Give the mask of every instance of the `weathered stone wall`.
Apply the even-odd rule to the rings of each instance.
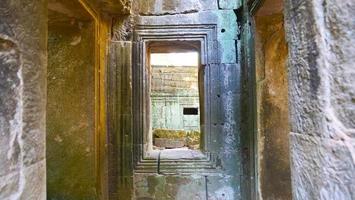
[[[198,67],[196,66],[191,67],[187,66],[182,67],[170,66],[153,66],[151,71],[152,75],[151,83],[152,85],[151,89],[152,95],[161,95],[176,96],[180,95],[185,96],[198,96]]]
[[[240,69],[238,53],[239,42],[238,37],[239,29],[237,23],[237,19],[233,9],[237,9],[240,5],[239,1],[195,0],[186,0],[182,1],[170,0],[142,0],[134,2],[133,11],[135,15],[134,21],[135,25],[142,27],[152,25],[156,25],[160,26],[167,25],[179,25],[184,26],[188,25],[211,24],[217,27],[213,40],[218,44],[215,49],[209,49],[215,60],[206,64],[206,68],[210,69],[213,90],[210,94],[213,102],[212,108],[213,122],[211,125],[212,138],[217,138],[211,141],[213,147],[210,153],[216,155],[218,160],[218,170],[213,173],[202,174],[198,172],[190,174],[165,175],[150,173],[135,173],[133,180],[134,199],[222,199],[226,199],[230,200],[241,199],[240,184],[240,151],[239,147],[240,125],[239,119],[240,87]]]
[[[45,132],[46,79],[46,43],[47,15],[46,0],[37,1],[27,0],[20,1],[2,0],[0,4],[0,148],[0,199],[46,199],[46,185]]]
[[[191,67],[187,66],[182,67],[170,66],[152,66],[151,92],[152,116],[152,128],[183,130],[200,130],[200,119],[199,115],[183,115],[183,107],[194,108],[199,108],[198,76],[198,66]]]
[[[199,111],[199,97],[184,97],[175,96],[171,97],[167,96],[157,96],[151,97],[152,107],[152,129],[161,129],[184,130],[200,130],[200,119],[199,114],[193,115],[184,115],[183,112],[184,108],[197,108]]]
[[[167,15],[182,14],[195,13],[203,11],[211,10],[211,11],[220,9],[221,10],[231,10],[239,8],[241,5],[241,1],[237,0],[179,0],[181,1],[173,0],[139,0],[133,2],[133,7],[138,14],[142,16],[156,16]]]
[[[276,9],[275,1],[267,0],[255,15],[255,49],[257,86],[258,140],[258,155],[259,198],[272,200],[277,199],[282,199],[284,200],[292,198],[291,185],[291,178],[289,156],[289,131],[288,108],[287,67],[286,69],[287,57],[287,46],[285,36],[282,9]]]
[[[355,89],[354,80],[355,70],[354,66],[355,60],[355,51],[354,47],[355,39],[355,22],[352,17],[355,9],[355,2],[351,0],[342,0],[328,1],[318,0],[300,1],[286,0],[285,13],[286,34],[289,46],[289,61],[288,68],[289,74],[289,95],[291,130],[291,136],[290,140],[293,195],[294,199],[355,199],[355,193],[355,109],[354,101]]]
[[[71,23],[67,16],[51,13],[48,35],[48,70],[47,83],[48,87],[47,104],[47,192],[48,199],[97,199],[95,163],[96,158],[94,144],[95,138],[95,50],[94,23],[89,21],[81,21],[77,19]],[[58,18],[53,19],[54,15]]]

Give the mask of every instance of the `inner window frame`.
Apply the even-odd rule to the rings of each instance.
[[[203,139],[204,134],[204,130],[203,126],[206,116],[202,115],[204,108],[204,92],[203,94],[204,86],[204,79],[202,81],[204,68],[201,64],[201,45],[200,41],[192,41],[153,41],[147,42],[146,51],[145,67],[148,68],[148,84],[145,86],[149,92],[149,95],[147,95],[147,99],[149,103],[147,113],[148,116],[151,117],[152,111],[151,89],[152,83],[151,76],[152,78],[152,66],[150,62],[151,54],[158,53],[179,53],[196,52],[198,55],[197,59],[198,59],[197,67],[198,69],[198,76],[199,98],[199,102],[200,118],[199,122],[200,140],[200,145],[199,149],[178,150],[183,152],[186,151],[186,154],[193,153],[193,155],[201,155],[204,150]],[[149,121],[149,131],[147,136],[145,132],[143,136],[148,137],[144,140],[149,143],[144,152],[144,156],[147,158],[157,158],[157,155],[164,153],[173,154],[174,149],[157,150],[153,150],[153,134],[152,119],[150,117]],[[191,159],[195,158],[192,156],[185,156],[185,158]],[[171,155],[168,155],[170,158],[175,156]],[[182,158],[174,157],[177,159],[181,159]],[[162,159],[165,159],[163,155]]]

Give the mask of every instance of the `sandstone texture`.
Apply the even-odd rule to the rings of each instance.
[[[291,134],[290,146],[291,152],[292,186],[294,199],[354,199],[355,172],[355,142],[354,133],[355,123],[354,100],[355,88],[353,79],[354,75],[354,41],[355,20],[351,20],[355,5],[354,1],[349,0],[339,1],[328,1],[313,0],[309,1],[286,1],[285,10],[286,36],[289,46],[288,74],[289,78],[289,95]]]
[[[0,115],[0,181],[0,199],[46,199],[45,131],[46,80],[46,39],[47,9],[45,1],[11,1],[3,0],[0,5]]]
[[[275,13],[268,14],[260,13],[267,9],[263,7],[258,12],[255,17],[255,24],[256,28],[255,39],[255,49],[257,85],[258,141],[258,150],[259,192],[260,199],[291,199],[292,194],[291,187],[291,178],[289,156],[289,139],[288,98],[287,75],[286,61],[288,55],[283,22],[283,14],[279,11]],[[267,0],[264,5],[266,6],[268,2]],[[273,184],[269,184],[272,179]]]
[[[47,137],[46,141],[47,145],[46,151],[47,155],[47,190],[49,199],[97,199],[95,163],[95,150],[94,146],[95,134],[95,63],[94,46],[95,42],[94,33],[94,24],[90,21],[72,24],[63,26],[60,24],[51,23],[48,29],[48,68],[47,85],[48,89],[47,96],[47,114],[46,127]],[[62,21],[67,18],[61,17]]]

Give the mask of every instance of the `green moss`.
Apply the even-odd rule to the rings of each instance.
[[[153,132],[153,137],[155,138],[159,138],[178,139],[186,139],[186,142],[188,146],[198,146],[200,143],[200,131],[192,131],[180,130],[162,129],[154,129]]]
[[[189,131],[187,134],[187,144],[190,145],[199,145],[200,143],[200,132],[198,131]]]
[[[171,139],[184,138],[187,136],[187,131],[182,130],[178,130],[162,129],[157,129],[153,130],[153,137],[156,138],[167,138]]]

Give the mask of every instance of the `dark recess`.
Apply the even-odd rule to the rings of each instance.
[[[184,108],[183,110],[183,114],[186,115],[198,115],[198,108]]]

